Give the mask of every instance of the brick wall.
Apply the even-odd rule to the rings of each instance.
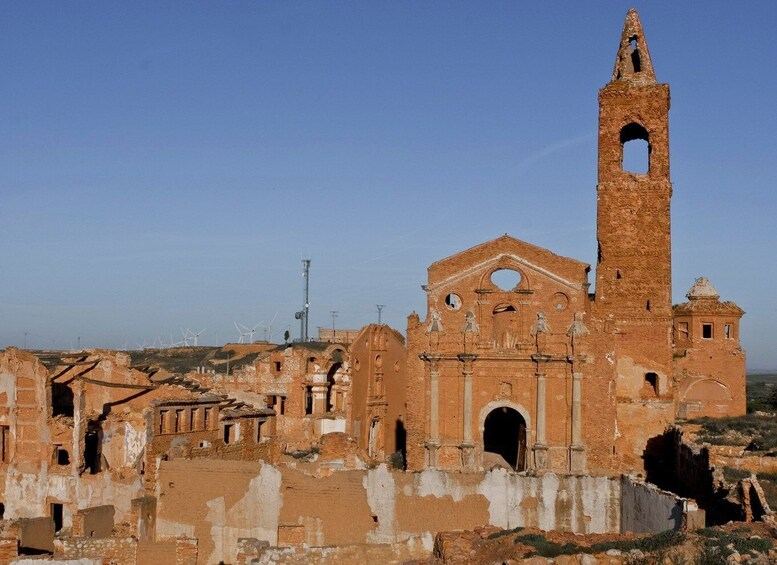
[[[107,559],[113,565],[136,565],[137,559],[137,540],[131,537],[117,538],[95,538],[69,537],[55,540],[54,558],[61,559],[100,558]]]

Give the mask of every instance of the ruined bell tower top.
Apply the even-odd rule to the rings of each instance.
[[[641,23],[636,9],[630,8],[627,14],[622,34],[611,81],[626,81],[643,84],[656,83],[656,78]]]

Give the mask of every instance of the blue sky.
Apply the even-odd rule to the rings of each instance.
[[[357,327],[377,319],[375,304],[386,304],[382,319],[403,331],[410,311],[425,312],[425,270],[431,262],[505,233],[593,264],[595,260],[597,92],[610,78],[626,10],[634,3],[416,2],[7,2],[0,20],[0,196],[0,344],[43,347],[121,347],[180,337],[180,328],[206,329],[199,342],[213,344],[237,339],[233,321],[249,326],[274,320],[272,332],[299,331],[293,316],[302,300],[301,258],[311,257],[311,328],[332,325],[331,310],[338,310],[337,328]],[[707,275],[723,296],[746,309],[741,332],[751,369],[777,369],[772,321],[777,313],[775,247],[777,198],[775,42],[777,4],[637,2],[658,79],[672,85],[671,133],[674,301],[681,301],[696,276]]]

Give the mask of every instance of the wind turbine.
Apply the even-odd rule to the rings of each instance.
[[[250,339],[249,343],[253,343],[254,341],[254,336],[256,329],[260,326],[262,322],[261,321],[253,327],[251,328],[244,327],[248,332],[249,336],[250,334]]]
[[[268,326],[264,326],[265,332],[265,342],[269,342],[272,337],[272,325],[274,322],[278,314],[278,310],[276,312]]]
[[[193,332],[192,331],[192,336],[194,340],[194,347],[197,347],[198,345],[198,337],[204,332],[206,328],[204,328],[195,333]]]
[[[238,343],[243,345],[244,341],[244,337],[250,334],[250,332],[246,327],[241,324],[234,322],[235,327],[239,334],[239,338]]]

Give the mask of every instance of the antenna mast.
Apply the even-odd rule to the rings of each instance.
[[[295,318],[299,319],[301,324],[300,333],[300,341],[304,342],[308,342],[308,328],[309,306],[309,272],[311,260],[309,259],[303,259],[304,295],[303,309],[295,314]]]
[[[377,306],[376,304],[378,316],[378,325],[382,324],[381,323],[381,319],[382,309],[386,306],[384,305],[378,304]]]

